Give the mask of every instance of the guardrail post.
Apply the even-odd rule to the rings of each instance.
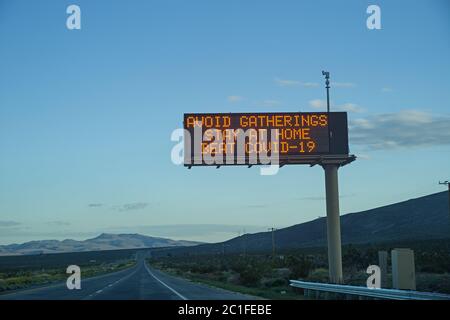
[[[340,221],[339,202],[338,177],[338,165],[332,164],[324,164],[323,166],[325,173],[326,198],[327,218],[327,229],[328,251],[329,275],[331,283],[339,284],[343,282],[342,264],[341,241]]]
[[[379,265],[381,272],[381,288],[387,288],[388,286],[387,282],[388,268],[388,262],[387,264],[388,255],[387,251],[379,251],[378,253]]]

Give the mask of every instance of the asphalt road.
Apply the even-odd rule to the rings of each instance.
[[[81,280],[81,290],[71,290],[67,289],[65,282],[60,284],[20,291],[4,295],[0,295],[0,300],[216,300],[243,300],[254,299],[255,297],[249,296],[190,282],[186,280],[174,277],[149,267],[145,262],[144,258],[140,257],[135,266],[128,269],[113,273]]]

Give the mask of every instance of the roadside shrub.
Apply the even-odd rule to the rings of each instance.
[[[313,262],[311,260],[304,256],[297,257],[293,256],[289,256],[287,262],[288,267],[291,271],[291,277],[294,279],[307,278],[310,273],[313,266]]]
[[[286,279],[280,278],[277,278],[273,279],[265,279],[265,281],[263,281],[263,285],[266,287],[279,287],[284,286],[288,284],[288,282]]]
[[[261,280],[262,275],[257,272],[251,268],[246,268],[246,269],[242,271],[239,273],[240,277],[240,283],[246,286],[257,286],[259,283],[260,278]]]
[[[328,282],[329,278],[329,273],[327,269],[323,268],[317,268],[311,272],[308,278],[309,281],[316,282]]]

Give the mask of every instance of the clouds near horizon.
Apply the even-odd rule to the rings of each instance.
[[[0,220],[0,227],[16,227],[20,225],[22,224],[20,222],[7,220],[8,221]]]
[[[450,145],[450,116],[444,116],[434,115],[425,112],[414,110],[403,110],[398,112],[370,115],[366,117],[350,120],[349,125],[350,144],[361,146],[365,149],[374,150],[404,148],[424,147],[444,145]]]

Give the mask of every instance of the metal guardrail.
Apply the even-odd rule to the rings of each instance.
[[[297,288],[320,291],[330,292],[334,293],[352,295],[370,297],[379,299],[402,300],[450,300],[450,295],[436,293],[412,291],[407,290],[387,289],[382,288],[380,289],[370,288],[359,286],[342,285],[325,283],[307,282],[296,280],[290,280],[290,286]]]

